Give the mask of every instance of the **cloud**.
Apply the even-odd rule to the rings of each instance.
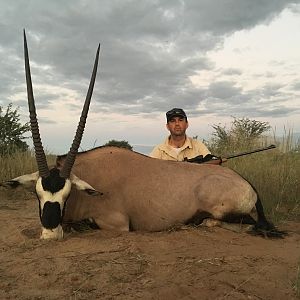
[[[222,70],[222,74],[225,75],[232,76],[236,75],[240,75],[242,74],[242,70],[235,68],[229,68]]]
[[[296,81],[298,82],[295,82],[291,84],[291,88],[297,91],[300,91],[300,81]]]
[[[22,30],[26,27],[34,90],[38,108],[45,111],[56,110],[79,112],[88,87],[97,45],[101,43],[100,65],[93,97],[93,113],[116,113],[134,116],[148,114],[152,116],[159,116],[172,107],[181,106],[194,117],[206,114],[249,114],[254,115],[288,114],[292,111],[283,104],[273,109],[262,109],[258,99],[263,98],[275,101],[276,96],[283,100],[286,92],[282,85],[275,83],[247,90],[237,82],[235,78],[243,75],[245,71],[240,68],[225,68],[217,70],[214,62],[209,59],[207,54],[211,51],[222,48],[225,39],[236,32],[250,30],[262,24],[266,25],[276,19],[286,7],[299,14],[298,1],[275,0],[271,1],[245,0],[236,1],[188,0],[145,1],[133,0],[119,1],[115,0],[33,1],[25,2],[20,0],[12,1],[5,0],[0,2],[0,54],[2,58],[0,64],[0,105],[5,105],[12,100],[26,107],[26,96],[24,78]],[[218,72],[219,76],[206,87],[195,86],[189,78],[203,70]],[[273,73],[264,73],[261,78],[272,78]],[[47,122],[56,122],[56,118],[49,115]],[[295,83],[292,88],[299,91],[299,84]]]

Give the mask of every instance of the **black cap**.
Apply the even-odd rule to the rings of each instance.
[[[169,122],[172,118],[177,117],[182,117],[186,119],[187,121],[187,117],[183,109],[179,108],[174,108],[172,109],[166,113],[167,122]]]

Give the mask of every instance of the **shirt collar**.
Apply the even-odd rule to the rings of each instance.
[[[163,144],[160,147],[161,149],[165,151],[169,151],[174,148],[169,144],[169,142],[170,136],[168,136],[165,140]],[[184,145],[180,148],[183,150],[187,148],[192,148],[192,144],[190,139],[187,135],[186,138]]]

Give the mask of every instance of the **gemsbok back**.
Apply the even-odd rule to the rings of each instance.
[[[81,117],[73,143],[68,154],[57,157],[56,166],[49,170],[40,138],[33,95],[26,38],[24,30],[25,67],[31,127],[38,168],[38,172],[21,176],[4,182],[3,186],[16,187],[20,185],[34,184],[39,204],[40,218],[42,226],[41,239],[59,239],[63,237],[63,223],[75,222],[87,219],[93,220],[101,229],[123,231],[135,230],[146,231],[160,231],[169,229],[176,225],[193,223],[199,224],[204,220],[236,222],[243,222],[252,224],[253,228],[251,232],[270,237],[281,238],[286,234],[276,229],[274,225],[266,220],[262,204],[254,188],[238,174],[229,168],[217,165],[167,161],[151,158],[127,149],[112,147],[100,147],[77,154],[83,132],[96,76],[99,53],[98,48],[91,80]],[[249,214],[256,210],[256,220]]]

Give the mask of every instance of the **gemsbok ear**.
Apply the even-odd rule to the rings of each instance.
[[[75,185],[76,189],[82,191],[86,192],[88,195],[95,196],[103,195],[104,194],[96,190],[90,185],[86,182],[82,180],[75,175],[71,173],[70,177],[71,183]]]
[[[26,174],[12,179],[2,183],[0,185],[5,187],[8,188],[17,188],[18,186],[22,186],[27,188],[34,187],[36,182],[37,181],[39,176],[39,172],[38,171],[30,174]]]

